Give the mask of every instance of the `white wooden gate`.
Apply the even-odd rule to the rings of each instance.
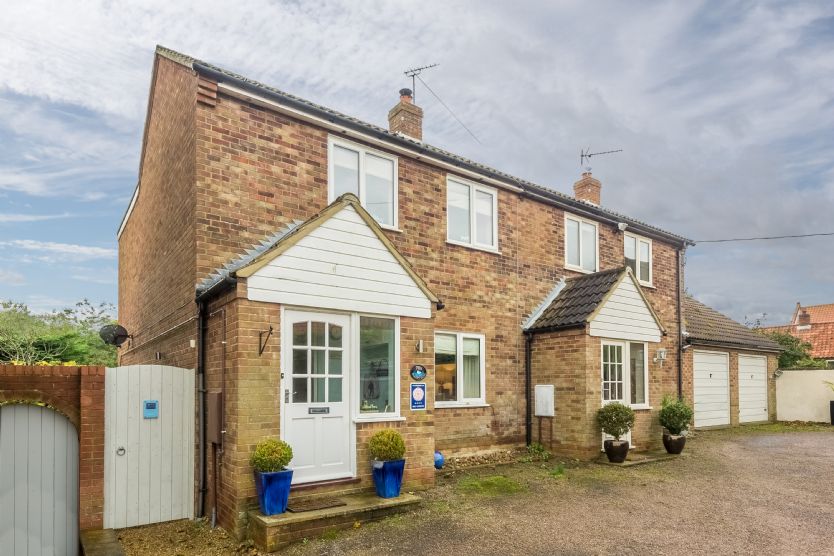
[[[15,404],[0,406],[0,553],[11,555],[77,555],[79,550],[78,529],[78,473],[79,451],[77,430],[67,418],[48,408],[34,405]]]
[[[194,517],[194,426],[195,374],[193,370],[154,365],[139,365],[106,369],[105,381],[105,483],[104,528],[119,528]]]

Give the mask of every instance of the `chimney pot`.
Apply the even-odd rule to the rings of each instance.
[[[389,126],[389,130],[393,133],[398,133],[422,142],[422,127],[423,113],[422,109],[413,103],[413,93],[411,89],[405,88],[399,90],[399,102],[388,112]]]
[[[803,308],[801,312],[799,315],[798,320],[798,324],[803,326],[812,324],[811,323],[811,317],[809,313],[804,309]]]
[[[601,182],[592,176],[591,171],[586,171],[582,173],[582,178],[573,184],[575,198],[592,204],[599,207],[601,200]]]

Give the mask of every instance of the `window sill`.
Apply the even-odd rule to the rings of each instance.
[[[652,406],[644,404],[635,404],[628,406],[632,409],[636,411],[645,410],[652,410],[653,408]]]
[[[656,288],[652,283],[648,283],[644,282],[638,280],[639,285],[644,288],[652,289],[656,289]]]
[[[501,255],[501,252],[499,250],[487,247],[483,247],[453,240],[446,239],[446,243],[449,244],[466,248],[478,251],[480,251],[497,255]]]
[[[383,415],[376,415],[372,416],[364,417],[360,416],[353,419],[353,422],[357,424],[364,423],[393,422],[399,422],[406,421],[406,418],[398,415],[385,416]]]
[[[490,407],[490,404],[483,402],[473,402],[469,403],[463,402],[435,402],[435,409],[441,409],[468,408],[481,408]]]
[[[565,264],[564,268],[571,271],[578,272],[584,274],[592,274],[598,272],[598,270],[590,270],[584,269],[580,267],[577,267],[566,265]]]
[[[383,230],[388,231],[399,233],[403,233],[403,230],[397,227],[393,226],[385,225],[378,223],[377,223]]]

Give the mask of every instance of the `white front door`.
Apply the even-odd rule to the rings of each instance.
[[[739,416],[739,423],[760,422],[768,420],[768,394],[767,371],[767,358],[762,356],[739,355],[738,360]]]
[[[293,484],[353,477],[352,453],[353,435],[349,405],[351,366],[351,341],[350,318],[346,315],[286,310],[284,316],[282,343],[283,363],[281,436],[292,446],[294,457],[289,466],[294,470]]]
[[[602,345],[602,373],[601,377],[602,391],[602,405],[617,402],[629,406],[628,392],[629,386],[627,379],[629,375],[626,357],[626,342],[620,342],[604,341]],[[628,441],[632,448],[631,429],[620,439]],[[614,437],[602,432],[602,443]]]

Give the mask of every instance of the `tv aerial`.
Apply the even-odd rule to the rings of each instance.
[[[419,75],[425,70],[433,68],[438,66],[438,63],[428,65],[419,67],[412,68],[405,71],[404,70],[404,74],[412,79],[412,92],[413,98],[416,103],[416,80],[419,79]]]
[[[122,345],[127,339],[132,337],[125,328],[117,324],[111,324],[105,326],[100,330],[99,334],[101,338],[106,344],[118,347]]]
[[[590,146],[585,149],[581,149],[580,154],[580,166],[584,166],[587,159],[588,164],[587,169],[590,172],[590,161],[593,156],[597,156],[623,152],[623,149],[612,150],[608,151],[590,153]]]

